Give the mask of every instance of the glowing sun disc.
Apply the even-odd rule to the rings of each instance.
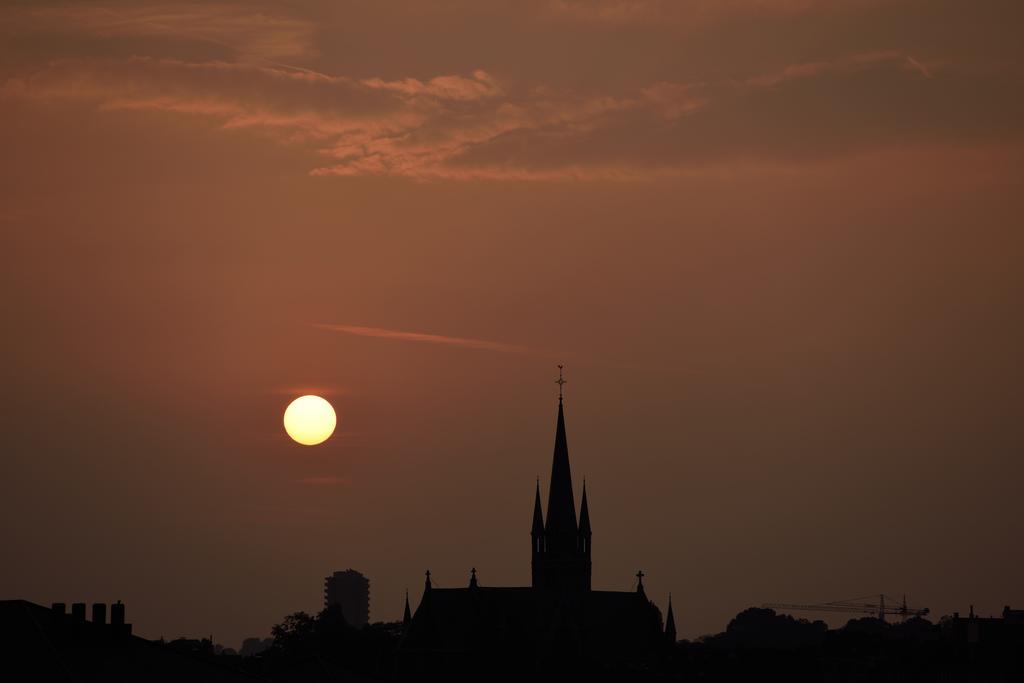
[[[336,413],[330,403],[321,397],[314,395],[305,395],[295,399],[290,403],[285,411],[283,421],[286,432],[295,441],[300,444],[310,446],[322,443],[332,435],[336,427],[337,421]]]

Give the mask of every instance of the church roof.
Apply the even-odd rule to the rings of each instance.
[[[477,587],[471,588],[434,588],[425,593],[414,615],[403,649],[435,651],[468,651],[481,647],[492,638],[500,638],[501,633],[523,636],[535,625],[533,591],[530,587]]]
[[[470,588],[435,588],[425,592],[414,616],[402,649],[407,652],[466,652],[515,644],[539,647],[566,634],[584,650],[596,639],[627,642],[661,636],[661,612],[643,596],[635,592],[589,591],[564,599],[551,599],[550,595],[529,587],[477,587]]]

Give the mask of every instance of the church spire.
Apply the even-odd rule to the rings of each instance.
[[[674,645],[677,640],[677,636],[672,605],[671,593],[669,593],[669,597],[666,620],[665,631],[665,636],[669,643]]]
[[[532,566],[534,587],[557,591],[591,591],[590,529],[588,508],[585,497],[580,513],[585,526],[580,527],[577,522],[568,452],[564,411],[564,384],[563,366],[559,364],[559,399],[553,457],[546,516],[541,514],[539,486],[535,495]]]
[[[586,481],[584,478],[583,486],[582,497],[579,521],[579,533],[584,536],[590,536],[591,531],[586,489]]]
[[[546,530],[549,543],[549,550],[557,550],[559,545],[564,545],[574,549],[576,544],[575,537],[578,531],[570,470],[562,396],[562,387],[566,383],[562,375],[562,366],[559,366],[559,402],[551,477],[550,480]]]
[[[541,477],[537,477],[537,489],[534,493],[534,526],[529,530],[529,534],[534,540],[534,552],[539,553],[544,551],[544,513],[541,509]]]
[[[541,537],[544,532],[544,526],[539,484],[539,478],[538,476],[535,494],[535,502],[531,534],[535,540]]]
[[[586,587],[590,589],[591,557],[592,534],[590,522],[586,488],[586,481],[584,478],[579,521],[577,552],[581,553],[586,563]]]

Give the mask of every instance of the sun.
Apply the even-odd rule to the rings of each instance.
[[[310,446],[319,444],[327,440],[334,432],[337,422],[336,414],[331,404],[322,397],[314,395],[305,395],[297,398],[290,403],[285,411],[283,421],[286,432],[295,441],[300,444]]]

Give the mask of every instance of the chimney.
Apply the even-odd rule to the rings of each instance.
[[[132,630],[132,626],[125,623],[125,606],[119,599],[117,602],[110,605],[110,611],[111,627],[114,632],[115,637],[124,638],[131,636]]]
[[[92,622],[95,624],[106,624],[106,603],[94,603],[92,606]]]
[[[78,602],[71,605],[71,612],[72,620],[76,622],[84,622],[86,614],[86,603]]]

